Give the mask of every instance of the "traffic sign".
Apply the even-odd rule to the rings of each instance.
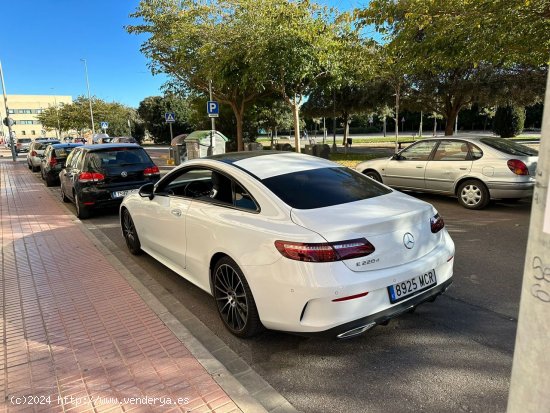
[[[103,122],[100,122],[101,129],[108,129],[109,123],[105,121],[101,121]]]
[[[219,117],[219,105],[217,101],[208,101],[207,104],[207,112],[209,117]]]
[[[175,121],[175,113],[171,112],[167,112],[166,114],[165,112],[165,122],[168,123],[174,123]]]

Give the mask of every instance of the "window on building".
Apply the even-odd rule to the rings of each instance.
[[[24,136],[26,135],[26,131],[24,130],[20,132],[22,133],[21,134]]]
[[[15,112],[15,110],[13,109],[9,109],[8,113],[10,114],[14,114]]]
[[[17,112],[16,113],[20,114],[24,114],[24,109],[17,109]]]
[[[34,130],[32,130],[31,133],[31,135],[36,135],[36,131]]]
[[[31,109],[24,109],[24,113],[27,114],[31,114],[32,113]]]

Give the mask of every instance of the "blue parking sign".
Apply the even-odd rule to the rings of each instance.
[[[209,117],[219,117],[219,105],[217,101],[208,101],[207,104],[207,112]]]

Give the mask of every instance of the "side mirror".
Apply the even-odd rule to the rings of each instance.
[[[146,183],[148,184],[144,184],[139,190],[139,195],[142,197],[147,197],[151,200],[153,199],[154,195],[154,184],[152,183]]]
[[[401,160],[404,158],[398,153],[394,154],[391,158],[393,160]]]

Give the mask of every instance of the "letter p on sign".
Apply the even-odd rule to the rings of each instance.
[[[218,117],[219,115],[219,105],[217,101],[208,101],[207,104],[207,112],[209,117]]]

